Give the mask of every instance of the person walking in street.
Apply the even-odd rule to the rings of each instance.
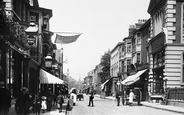
[[[9,113],[9,109],[11,106],[11,93],[6,87],[5,89],[4,82],[1,81],[0,84],[0,115],[8,115]]]
[[[41,100],[39,96],[36,96],[35,100],[33,102],[34,108],[33,106],[34,110],[34,113],[36,113],[36,115],[40,115],[41,107]]]
[[[57,100],[56,99],[58,95],[56,92],[55,92],[53,96],[53,106],[57,105]]]
[[[47,103],[46,99],[47,101],[47,97],[43,95],[41,98],[41,106],[42,114],[43,112],[44,114],[47,109]]]
[[[116,94],[117,106],[121,105],[120,104],[120,92],[118,91],[117,90]]]
[[[58,110],[59,108],[59,113],[62,112],[62,105],[64,102],[64,98],[61,92],[59,92],[59,94],[56,99],[57,100]]]
[[[132,106],[133,106],[134,93],[133,93],[132,89],[130,89],[129,98],[129,105]]]
[[[47,110],[50,111],[52,107],[53,94],[52,93],[51,88],[48,88],[47,95],[46,93],[47,101]]]
[[[90,92],[89,101],[89,105],[87,106],[91,106],[91,103],[93,107],[94,105],[93,101],[94,97],[94,92],[92,91]]]
[[[15,108],[17,115],[29,115],[30,111],[31,100],[30,97],[28,90],[26,87],[23,87],[23,89],[22,87],[19,95],[16,101]]]
[[[126,93],[124,89],[122,92],[121,98],[122,96],[122,105],[125,105],[125,97]]]

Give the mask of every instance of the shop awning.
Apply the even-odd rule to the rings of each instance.
[[[138,71],[136,74],[128,76],[126,79],[121,82],[123,85],[130,85],[134,83],[139,80],[141,75],[145,72],[146,72],[147,69],[143,69],[145,70]]]
[[[109,79],[107,80],[102,84],[101,84],[100,88],[101,86],[101,89],[104,89],[105,84],[111,79]]]
[[[53,75],[47,72],[42,69],[40,71],[40,83],[43,84],[62,84],[65,82],[62,80],[57,77],[56,77]]]

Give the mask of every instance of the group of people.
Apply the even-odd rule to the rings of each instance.
[[[62,113],[62,105],[64,102],[64,96],[60,90],[59,89],[57,94],[56,92],[53,96],[51,90],[50,88],[49,91],[45,93],[42,94],[41,99],[41,109],[43,114],[45,111],[50,111],[52,107],[53,106],[57,106],[57,107],[60,113],[61,111]]]
[[[32,97],[29,93],[28,88],[24,87],[22,87],[19,92],[17,97],[15,101],[15,111],[17,115],[29,115],[29,113],[33,112],[39,115],[41,111],[44,112],[47,110],[50,111],[52,107],[53,101],[54,101],[53,98],[52,92],[50,90],[45,93],[37,95],[36,95],[34,99]],[[5,87],[5,83],[1,81],[0,82],[0,115],[9,115],[9,110],[11,106],[12,98],[10,90]],[[56,94],[56,99],[55,99],[57,107],[58,107],[60,113],[61,111],[62,113],[62,105],[64,102],[64,97],[61,91],[60,90],[57,96]]]
[[[138,89],[135,93],[136,93],[135,95],[132,89],[131,88],[128,96],[128,102],[126,102],[126,92],[124,89],[123,92],[117,91],[116,94],[117,106],[121,105],[120,104],[120,100],[122,97],[122,104],[124,105],[128,103],[130,106],[133,106],[133,102],[135,98],[137,101],[137,105],[140,105],[140,100],[141,102],[140,95],[141,95],[139,90]]]

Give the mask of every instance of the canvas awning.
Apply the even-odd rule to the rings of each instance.
[[[102,84],[101,84],[100,88],[101,86],[101,89],[104,89],[105,84],[111,79],[109,79],[107,80]]]
[[[42,69],[40,71],[40,83],[43,84],[63,84],[64,82],[64,81],[57,77],[47,72]]]
[[[126,79],[121,82],[123,85],[130,85],[134,83],[139,80],[141,75],[145,72],[146,72],[147,69],[143,69],[145,70],[138,71],[136,74],[128,76]]]

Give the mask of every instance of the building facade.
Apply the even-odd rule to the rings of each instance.
[[[100,85],[101,87],[102,82],[101,84],[101,79],[99,75],[100,72],[102,72],[102,67],[99,63],[95,68],[94,77],[94,90],[95,90],[97,94],[101,94],[101,90],[102,92]]]
[[[121,86],[120,88],[120,83],[117,83],[121,80],[118,79],[118,76],[120,72],[120,56],[121,52],[120,54],[120,49],[123,43],[121,42],[119,42],[111,51],[110,67],[110,74],[112,81],[112,89],[111,87],[112,94],[116,94],[117,89],[118,90],[120,90]]]
[[[40,72],[46,73],[47,69],[45,67],[45,58],[49,52],[53,51],[53,45],[51,42],[51,37],[53,33],[49,31],[49,21],[52,16],[52,10],[44,8],[39,7],[38,0],[1,0],[0,3],[0,61],[0,80],[5,82],[6,87],[11,90],[12,96],[16,98],[19,96],[20,89],[23,87],[28,87],[30,95],[34,98],[39,93],[40,87],[40,83],[43,82],[43,79],[40,79]]]
[[[182,89],[184,81],[184,74],[183,63],[184,52],[183,25],[183,15],[184,9],[183,5],[184,1],[182,0],[162,0],[154,1],[156,0],[151,0],[148,8],[148,12],[150,15],[151,19],[150,38],[151,38],[149,42],[150,44],[150,53],[151,51],[150,60],[150,66],[149,75],[150,89],[153,94],[161,94],[164,92],[166,92],[166,88],[170,88],[171,90],[169,94],[169,102],[172,103],[176,103],[176,101],[171,101],[174,100],[182,100],[183,96],[177,92],[183,92],[183,90],[178,89]],[[180,98],[174,96],[173,94],[177,94]],[[175,88],[176,92],[171,89]]]

